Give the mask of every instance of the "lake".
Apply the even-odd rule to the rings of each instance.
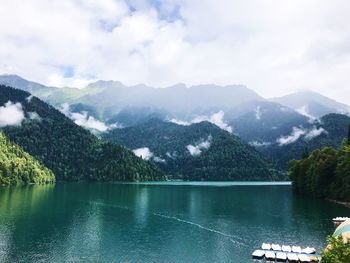
[[[333,233],[334,229],[331,219],[336,216],[350,216],[350,209],[325,201],[293,195],[291,185],[266,183],[193,183],[173,182],[167,183],[124,184],[90,183],[59,183],[53,185],[0,188],[0,262],[230,262],[241,263],[252,262],[250,253],[264,242],[272,242],[305,246],[310,245],[320,249],[324,246],[326,236]]]

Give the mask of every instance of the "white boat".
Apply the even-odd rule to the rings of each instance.
[[[302,253],[308,254],[312,254],[316,253],[316,249],[311,247],[307,247],[303,249],[302,248]]]
[[[279,261],[286,261],[287,259],[287,254],[283,252],[277,252],[276,255],[276,260]]]
[[[273,262],[276,258],[276,256],[274,252],[270,251],[266,251],[265,254],[265,258],[268,260],[273,260]]]
[[[291,252],[292,251],[291,246],[287,245],[282,245],[282,251],[285,252]]]
[[[343,222],[349,219],[350,219],[349,217],[335,217],[337,218],[333,218],[333,222]]]
[[[271,250],[271,244],[267,243],[263,243],[261,247],[263,250]]]
[[[255,259],[263,259],[263,258],[265,255],[265,251],[261,250],[256,250],[252,253],[252,257]]]
[[[292,246],[292,252],[297,253],[301,253],[301,247],[299,246]]]
[[[296,255],[298,254],[292,253],[288,253],[287,256],[289,262],[298,262],[299,260],[298,256]]]
[[[310,259],[310,257],[304,254],[299,254],[298,257],[300,262],[311,262]]]
[[[278,244],[272,244],[271,246],[272,250],[277,251],[281,251],[281,246]]]

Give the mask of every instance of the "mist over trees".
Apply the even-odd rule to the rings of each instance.
[[[75,181],[79,180],[100,181],[129,181],[158,180],[163,178],[163,173],[153,164],[143,160],[135,155],[130,151],[120,146],[101,141],[87,130],[77,125],[71,120],[54,108],[35,97],[31,97],[29,93],[19,90],[4,86],[0,86],[0,106],[10,101],[21,104],[26,118],[20,125],[14,126],[7,126],[2,128],[3,132],[9,140],[19,145],[26,151],[53,171],[57,180],[62,180]],[[40,118],[34,119],[30,119],[29,112],[35,112]]]

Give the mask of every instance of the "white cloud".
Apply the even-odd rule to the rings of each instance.
[[[14,103],[10,101],[8,101],[5,105],[0,107],[0,127],[9,126],[19,126],[25,118],[24,112],[21,103]]]
[[[263,147],[268,146],[272,144],[271,142],[259,141],[253,141],[249,142],[249,144],[250,145],[254,147]]]
[[[171,1],[119,0],[82,1],[78,0],[10,0],[0,0],[1,7],[0,12],[0,73],[15,73],[39,82],[65,86],[84,86],[87,81],[97,79],[117,79],[129,85],[143,83],[155,86],[168,86],[182,81],[189,85],[207,83],[227,84],[243,83],[264,95],[277,96],[301,88],[313,88],[320,92],[346,103],[350,100],[348,89],[348,73],[350,69],[350,28],[343,26],[350,23],[349,10],[350,2],[345,0],[324,1],[306,0],[222,0],[218,1],[206,0],[175,0]],[[129,7],[127,3],[132,3],[133,8]]]
[[[73,121],[78,125],[86,128],[102,132],[104,132],[110,129],[116,128],[120,128],[120,126],[116,123],[111,125],[107,125],[103,122],[100,121],[96,119],[92,116],[88,115],[88,113],[84,111],[82,112],[72,112],[71,113],[70,108],[68,103],[65,103],[61,105],[60,111]]]
[[[165,163],[166,161],[166,160],[160,157],[154,155],[150,150],[148,147],[141,147],[143,148],[134,149],[133,151],[135,155],[145,160],[153,160],[155,162],[161,163]]]
[[[310,140],[319,136],[323,133],[328,133],[325,129],[321,127],[321,128],[312,127],[314,128],[308,132],[305,136],[305,137],[306,140]]]
[[[31,95],[27,97],[26,100],[26,101],[30,103],[32,99],[32,98],[35,96]]]
[[[155,156],[154,155],[153,160],[156,162],[160,163],[164,163],[167,161],[165,159]]]
[[[293,127],[292,133],[291,134],[287,136],[283,136],[278,139],[277,138],[277,143],[281,146],[290,144],[295,142],[301,138],[305,140],[310,140],[319,136],[323,133],[328,133],[323,127],[318,128],[314,126],[310,129],[304,129],[301,127]]]
[[[210,147],[212,138],[211,136],[208,136],[207,140],[199,142],[198,144],[192,145],[187,145],[186,147],[189,152],[192,156],[199,156],[202,152],[202,150],[207,149]]]
[[[38,113],[34,112],[28,112],[29,119],[32,120],[41,121],[42,119],[39,115]]]
[[[71,113],[71,118],[77,125],[82,126],[88,129],[92,129],[104,132],[108,130],[108,127],[105,123],[95,119],[93,116],[89,116],[87,112],[75,113]]]
[[[283,136],[277,139],[277,143],[281,146],[290,144],[295,142],[304,135],[306,134],[306,131],[301,128],[295,127],[294,126],[291,134],[287,136]]]
[[[317,118],[309,113],[308,107],[309,106],[305,105],[295,110],[297,111],[297,112],[307,117],[307,119],[308,117],[310,121],[315,121]]]
[[[168,121],[174,123],[175,123],[175,124],[184,126],[188,126],[192,124],[191,122],[190,122],[179,120],[175,118],[172,119]]]
[[[211,122],[220,128],[229,132],[230,133],[234,132],[233,131],[232,127],[227,124],[224,119],[224,113],[222,110],[209,116],[202,115],[200,116],[195,117],[194,119],[188,122],[189,121],[184,121],[176,119],[171,119],[170,122],[180,125],[186,126],[190,125],[194,123],[199,123],[205,121]]]
[[[153,156],[153,154],[148,147],[142,147],[144,148],[140,148],[133,150],[134,154],[139,157],[145,160],[150,160]]]
[[[257,120],[260,120],[262,116],[261,107],[259,106],[257,106],[255,110],[255,116]]]

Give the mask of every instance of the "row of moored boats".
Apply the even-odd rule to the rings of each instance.
[[[316,249],[315,248],[307,247],[303,249],[299,246],[295,246],[283,245],[275,244],[263,243],[261,247],[262,250],[270,250],[277,251],[290,252],[299,253],[310,254],[314,254],[316,253]]]
[[[273,261],[278,260],[276,261],[286,262],[288,259],[288,262],[318,262],[320,259],[320,257],[314,253],[317,251],[313,248],[309,247],[303,249],[299,246],[294,246],[274,244],[263,243],[260,249],[254,251],[252,255],[253,259],[261,259],[265,258],[267,260]]]

